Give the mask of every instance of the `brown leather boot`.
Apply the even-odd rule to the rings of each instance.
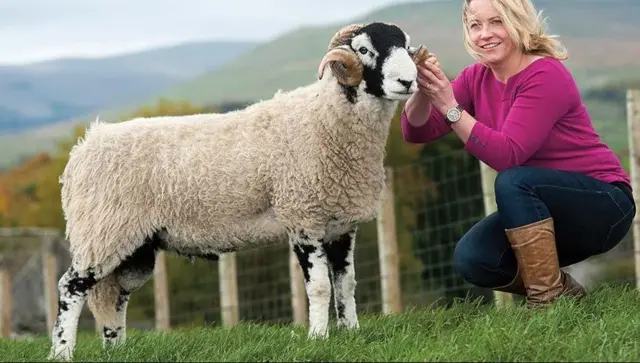
[[[552,302],[562,295],[569,295],[579,297],[585,296],[586,292],[584,288],[568,274],[560,270],[557,252],[553,219],[550,218],[527,225],[505,230],[518,261],[519,269],[526,291],[527,302],[531,305],[545,305]]]

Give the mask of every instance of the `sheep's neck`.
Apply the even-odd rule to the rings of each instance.
[[[345,123],[335,122],[323,123],[319,126],[323,128],[319,134],[322,139],[321,142],[325,146],[322,150],[329,150],[327,158],[344,160],[346,167],[352,168],[361,163],[382,162],[388,135],[388,121],[380,119],[376,120],[368,120],[354,121],[349,119]]]
[[[318,157],[320,180],[325,180],[326,195],[324,201],[328,208],[333,211],[335,217],[345,219],[361,219],[368,218],[375,212],[374,207],[384,184],[384,173],[383,164],[390,123],[396,106],[391,103],[380,108],[375,112],[368,111],[359,117],[337,115],[333,118],[324,120],[319,124],[320,129],[317,135],[322,146],[319,150],[323,153]]]
[[[325,146],[321,149],[331,153],[325,157],[332,159],[349,169],[356,169],[361,165],[382,165],[391,121],[398,106],[398,102],[379,98],[368,94],[360,89],[354,97],[350,97],[341,86],[334,84],[332,88],[328,88],[322,98],[324,100],[331,100],[327,103],[334,103],[333,107],[329,106],[329,112],[325,118],[321,118],[318,125],[320,129],[317,134],[320,138],[319,142]],[[353,98],[357,102],[351,103]]]

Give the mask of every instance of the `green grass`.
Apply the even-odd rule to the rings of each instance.
[[[357,332],[339,331],[333,327],[328,341],[306,341],[306,327],[263,325],[244,323],[231,329],[217,327],[188,329],[166,333],[130,331],[125,345],[112,350],[102,351],[99,340],[94,335],[86,333],[79,336],[75,360],[94,361],[635,361],[640,358],[640,294],[630,288],[600,287],[582,301],[560,300],[554,306],[541,310],[532,310],[519,306],[504,309],[464,302],[450,308],[418,309],[391,316],[371,315],[361,317],[361,329]],[[29,341],[0,341],[0,361],[36,361],[45,359],[50,344],[45,337]]]

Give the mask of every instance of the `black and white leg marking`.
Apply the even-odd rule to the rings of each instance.
[[[115,314],[114,318],[116,319],[117,323],[112,326],[108,325],[102,325],[103,345],[104,348],[114,347],[126,340],[126,316],[127,308],[130,296],[130,292],[122,289],[117,296],[115,308]]]
[[[77,327],[80,315],[89,291],[97,282],[95,275],[92,270],[82,271],[77,271],[71,267],[63,274],[58,283],[58,289],[59,295],[57,316],[52,333],[52,344],[49,359],[61,359],[68,360],[72,358],[72,353],[76,343]]]
[[[112,315],[102,317],[103,323],[102,331],[103,337],[103,347],[108,348],[124,343],[126,339],[126,322],[127,308],[131,293],[144,285],[152,277],[154,270],[159,241],[157,235],[155,235],[139,248],[130,256],[114,271],[119,289],[115,302],[115,306],[110,309],[104,309]]]
[[[355,293],[356,285],[354,261],[354,252],[356,229],[352,231],[344,234],[327,244],[323,245],[326,254],[331,268],[331,275],[333,283],[334,301],[339,327],[345,327],[350,329],[359,328],[359,324],[356,310]]]
[[[328,333],[329,310],[331,295],[331,282],[329,276],[329,265],[326,253],[322,246],[322,238],[312,238],[301,231],[300,232],[291,234],[291,244],[301,266],[304,275],[306,292],[309,302],[309,328],[308,337],[312,339],[319,338],[328,338]]]

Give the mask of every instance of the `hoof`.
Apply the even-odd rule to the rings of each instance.
[[[360,328],[359,323],[358,321],[352,322],[339,321],[337,323],[337,327],[340,329],[353,330],[357,330]]]
[[[53,361],[68,361],[72,360],[72,354],[70,349],[68,348],[64,348],[56,350],[55,348],[52,348],[48,357],[48,360]]]
[[[329,329],[321,330],[310,329],[308,335],[308,339],[311,340],[322,340],[327,339],[329,335],[328,330]]]

